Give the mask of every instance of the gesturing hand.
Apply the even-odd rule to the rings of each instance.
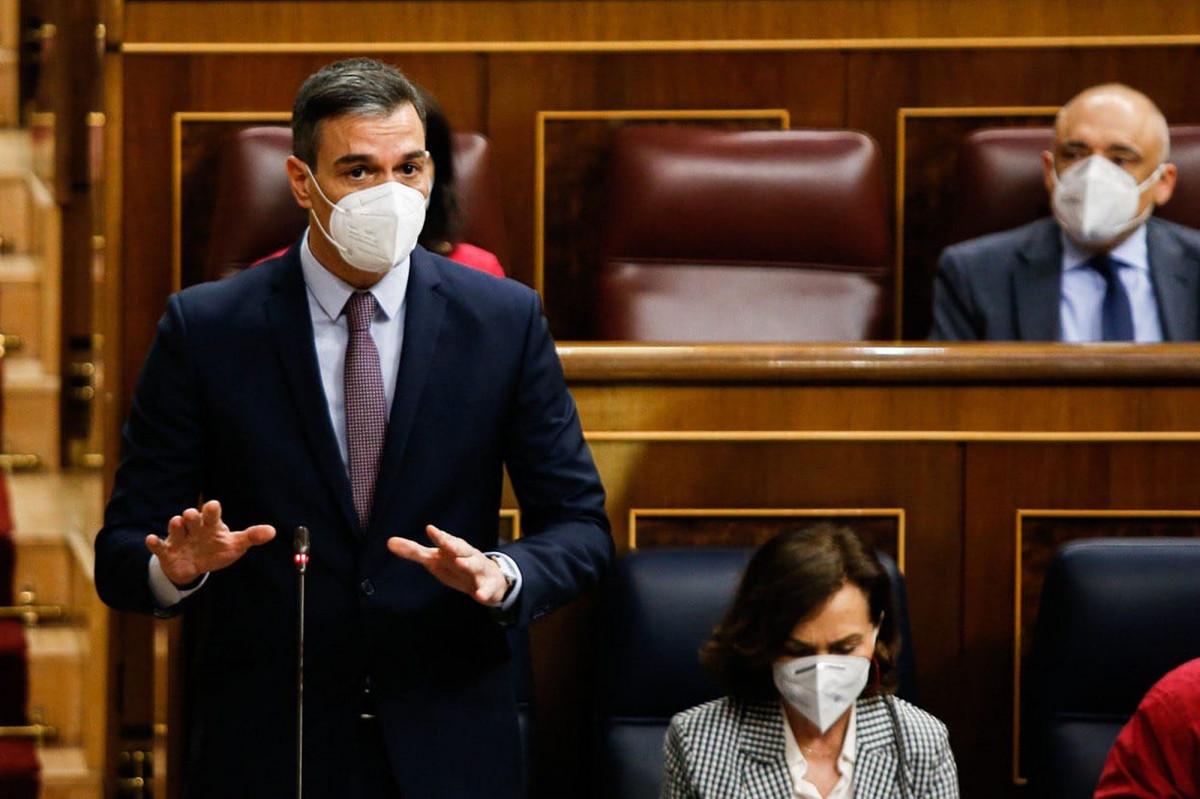
[[[392,537],[388,539],[387,546],[392,553],[402,558],[419,563],[441,582],[449,587],[467,594],[483,605],[494,606],[501,603],[507,590],[507,581],[495,562],[466,541],[450,534],[432,525],[427,525],[426,531],[435,547],[426,547],[406,538]]]
[[[190,507],[170,520],[166,540],[152,534],[147,536],[146,545],[158,558],[165,576],[178,586],[185,586],[204,574],[224,568],[235,562],[251,547],[270,541],[277,533],[271,525],[254,525],[242,531],[232,531],[221,521],[221,504],[215,500],[209,500],[198,510]]]

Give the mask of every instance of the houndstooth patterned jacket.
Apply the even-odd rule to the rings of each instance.
[[[665,769],[661,799],[792,799],[792,784],[785,760],[784,719],[778,701],[746,702],[726,697],[688,710],[673,717],[665,742]],[[857,741],[854,774],[855,799],[959,799],[956,765],[944,725],[931,715],[900,699],[874,696],[857,701]],[[904,775],[900,774],[901,757],[896,745],[896,724],[887,704],[892,704],[902,732]]]

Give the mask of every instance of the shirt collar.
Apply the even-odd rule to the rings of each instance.
[[[1148,272],[1149,268],[1146,226],[1144,222],[1130,235],[1108,253],[1111,259],[1124,265]],[[1064,233],[1060,233],[1063,247],[1063,270],[1067,271],[1085,266],[1096,253],[1086,251],[1079,247]]]
[[[311,250],[309,243],[309,230],[305,231],[299,253],[304,280],[309,291],[321,309],[331,321],[336,321],[349,298],[357,289],[336,276],[321,264]],[[376,299],[380,309],[386,318],[390,319],[399,312],[405,300],[411,261],[411,254],[368,290]]]

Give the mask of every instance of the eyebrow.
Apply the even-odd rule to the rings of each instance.
[[[334,167],[355,164],[371,163],[376,160],[372,155],[350,153],[337,159],[333,163]],[[429,154],[427,150],[422,149],[409,152],[402,156],[402,160],[408,161],[426,157]]]
[[[1105,148],[1105,152],[1126,154],[1138,157],[1143,157],[1143,153],[1135,147],[1131,145],[1121,144],[1113,144]],[[1064,150],[1073,149],[1090,149],[1090,146],[1085,142],[1078,140],[1070,140],[1062,143],[1059,148]]]
[[[861,633],[853,633],[843,638],[829,643],[830,648],[842,645],[846,645],[856,640],[861,641],[863,637]],[[788,638],[788,645],[799,648],[814,650],[818,648],[812,644],[795,638]]]

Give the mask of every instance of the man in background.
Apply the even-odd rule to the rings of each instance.
[[[1170,200],[1176,181],[1176,167],[1169,162],[1170,146],[1167,122],[1150,98],[1120,83],[1089,87],[1063,106],[1056,118],[1054,151],[1043,153],[1044,174],[1054,216],[1007,231],[956,244],[943,251],[935,281],[933,340],[1129,341],[1186,341],[1200,339],[1200,232],[1151,216],[1154,209]]]

